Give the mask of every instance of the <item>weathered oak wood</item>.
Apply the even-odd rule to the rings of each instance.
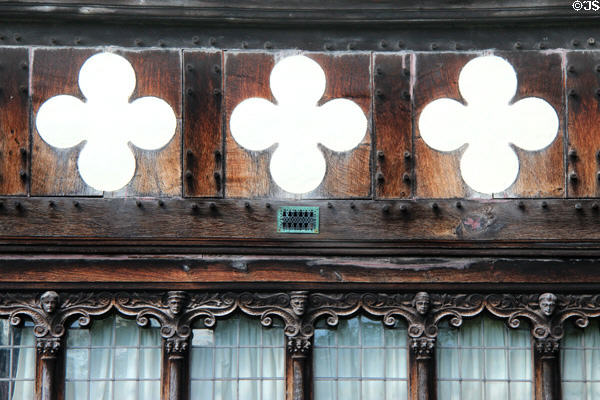
[[[140,255],[88,256],[75,254],[60,256],[1,256],[0,261],[0,289],[21,288],[68,289],[86,287],[92,282],[95,288],[213,289],[218,288],[290,289],[343,288],[402,290],[477,290],[493,288],[511,290],[545,290],[567,291],[600,290],[600,259],[548,258],[534,260],[521,258],[478,258],[342,257],[238,256],[144,256]]]
[[[225,92],[227,137],[226,142],[226,197],[236,197],[253,198],[259,197],[294,198],[366,198],[371,194],[370,165],[371,142],[370,129],[366,132],[363,141],[352,151],[337,153],[322,146],[318,146],[326,159],[327,171],[322,183],[312,192],[300,195],[289,193],[280,188],[272,179],[269,170],[269,163],[276,148],[275,144],[265,151],[250,151],[243,148],[234,140],[229,129],[229,121],[232,112],[239,103],[248,98],[259,97],[275,102],[270,90],[269,79],[275,60],[273,53],[225,53]],[[370,80],[370,56],[366,54],[335,56],[317,53],[310,53],[306,55],[319,63],[325,72],[327,79],[327,86],[320,104],[324,104],[328,100],[341,97],[355,101],[363,110],[370,120],[371,85]]]
[[[514,184],[505,191],[493,196],[498,197],[565,197],[564,128],[564,117],[565,112],[564,95],[563,54],[557,53],[547,53],[527,51],[525,52],[498,52],[497,55],[506,59],[514,68],[517,74],[518,85],[516,94],[512,101],[514,103],[521,99],[529,97],[538,97],[548,102],[557,113],[559,124],[557,136],[549,146],[539,151],[525,151],[513,145],[519,159],[519,174]]]
[[[101,195],[101,192],[89,187],[81,178],[77,169],[77,160],[83,144],[67,149],[58,149],[50,146],[40,137],[34,124],[32,139],[31,194],[36,196],[53,195]],[[85,50],[75,49],[62,49],[58,50],[37,49],[33,50],[32,88],[32,108],[34,121],[40,107],[45,101],[54,96],[64,94],[74,96],[84,100],[78,85],[79,70],[86,59],[93,55],[97,51],[90,49]]]
[[[374,183],[376,196],[380,198],[406,198],[412,196],[412,184],[413,180],[412,159],[413,146],[412,133],[412,111],[410,87],[411,61],[415,55],[404,54],[388,55],[379,53],[374,55],[373,63],[374,87],[374,116],[375,144],[374,152],[375,178]]]
[[[222,194],[223,182],[223,136],[221,106],[223,97],[222,88],[222,52],[185,51],[184,56],[184,94],[185,98],[184,129],[184,190],[185,196],[198,197],[217,197]]]
[[[68,243],[76,239],[85,239],[88,244],[114,241],[145,242],[157,241],[163,244],[177,245],[209,243],[234,246],[252,243],[260,246],[260,242],[322,247],[335,247],[345,242],[347,246],[407,246],[421,242],[455,244],[471,242],[471,247],[494,249],[517,244],[549,242],[566,245],[574,243],[592,248],[600,242],[600,213],[594,200],[516,200],[462,201],[458,204],[452,200],[383,202],[375,201],[308,201],[302,205],[320,207],[320,234],[286,234],[277,232],[277,209],[281,206],[296,205],[292,202],[219,200],[202,202],[179,199],[166,199],[161,202],[119,198],[111,199],[29,198],[0,200],[0,239],[4,244],[17,243],[22,240],[33,240]]]
[[[153,151],[147,151],[131,146],[136,158],[136,172],[130,183],[118,191],[104,193],[108,196],[180,196],[182,192],[181,185],[181,70],[180,53],[173,51],[147,51],[143,52],[119,51],[132,65],[135,71],[137,80],[136,87],[131,99],[148,96],[155,96],[163,99],[171,106],[179,122],[174,138],[163,148]],[[68,149],[57,149],[44,142],[35,129],[33,136],[31,194],[36,195],[102,195],[102,193],[90,187],[81,179],[77,167],[77,160],[84,143]],[[34,51],[34,60],[32,80],[33,94],[33,121],[39,108],[43,102],[56,95],[66,94],[75,96],[85,100],[78,86],[78,78],[80,69],[85,60],[99,51],[90,49],[43,49]]]
[[[415,122],[414,153],[414,190],[416,198],[450,198],[473,197],[491,197],[475,192],[463,182],[460,172],[460,158],[465,147],[452,152],[440,152],[429,147],[420,136],[418,120],[425,106],[436,99],[443,98],[451,98],[464,103],[458,88],[458,80],[460,71],[467,62],[479,55],[471,53],[425,53],[412,55],[415,57],[414,83],[414,118]]]
[[[600,95],[597,90],[600,86],[600,74],[597,69],[600,64],[600,55],[596,52],[568,52],[566,57],[568,105],[568,151],[567,155],[568,171],[568,197],[598,197],[600,193],[600,159],[598,155],[600,148]]]
[[[217,0],[189,3],[150,1],[142,3],[132,0],[116,0],[106,3],[95,1],[44,1],[20,0],[1,5],[1,14],[13,19],[18,18],[113,22],[118,21],[155,23],[159,21],[163,23],[239,24],[286,25],[296,26],[329,24],[351,26],[386,26],[404,24],[431,26],[449,22],[462,25],[468,23],[525,23],[542,18],[548,21],[597,21],[596,13],[574,13],[571,5],[557,0],[550,0],[532,3],[521,0],[506,1],[488,0],[477,3],[471,2],[452,3],[433,1],[425,1],[416,9],[412,3],[388,1],[367,2],[338,0],[325,3],[310,1],[275,2],[266,0],[256,1],[250,4],[242,1],[225,2]]]
[[[23,48],[15,49],[3,47],[0,51],[0,79],[2,83],[0,90],[0,193],[7,195],[24,195],[28,192],[30,144],[29,133],[29,84],[28,80],[29,70],[29,51]]]
[[[149,96],[157,97],[167,102],[171,107],[177,119],[177,127],[173,137],[162,149],[147,151],[130,145],[135,155],[136,161],[136,172],[130,183],[118,191],[112,192],[105,192],[105,196],[153,196],[157,197],[166,196],[181,196],[182,190],[181,154],[182,144],[181,124],[182,106],[181,92],[182,84],[181,69],[181,55],[179,51],[165,50],[140,51],[122,51],[118,53],[130,61],[136,74],[136,88],[130,99],[132,101],[138,98]]]

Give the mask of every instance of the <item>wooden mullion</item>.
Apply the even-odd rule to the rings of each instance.
[[[56,341],[60,343],[57,351],[43,351],[48,348],[44,346],[44,342],[48,339],[40,338],[36,339],[35,377],[35,400],[60,400],[64,399],[64,380],[65,376],[64,369],[65,364],[64,360],[65,354],[64,346],[66,341],[64,335]]]
[[[170,339],[163,339],[162,354],[161,382],[162,392],[161,400],[187,400],[189,396],[189,345],[180,351],[170,351],[167,342]]]
[[[534,374],[535,396],[535,400],[559,400],[562,398],[561,393],[561,389],[560,362],[559,351],[557,350],[553,352],[546,352],[534,351],[534,366],[535,370]]]

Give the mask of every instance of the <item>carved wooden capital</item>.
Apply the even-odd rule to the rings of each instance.
[[[53,337],[48,337],[44,338],[36,338],[36,348],[38,353],[44,358],[52,358],[56,357],[57,353],[58,353],[61,347],[61,338]]]
[[[189,344],[189,340],[186,338],[172,337],[165,340],[165,348],[166,352],[169,357],[174,357],[181,356],[188,351]]]
[[[287,350],[295,356],[300,357],[306,356],[309,352],[312,344],[310,339],[305,337],[292,337],[288,338],[287,345]]]
[[[418,338],[412,338],[410,341],[410,347],[416,356],[417,359],[430,359],[433,355],[434,350],[435,346],[435,340],[437,340],[433,338],[422,337]]]
[[[557,357],[560,347],[559,340],[551,338],[545,338],[547,339],[535,340],[535,348],[538,353],[543,357]]]

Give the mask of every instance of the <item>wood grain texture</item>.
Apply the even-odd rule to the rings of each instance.
[[[5,199],[0,210],[0,245],[26,239],[44,241],[52,239],[65,245],[76,239],[85,239],[90,245],[96,241],[117,240],[123,246],[127,241],[137,242],[150,241],[155,244],[186,245],[213,244],[236,247],[247,245],[262,246],[279,246],[294,245],[302,252],[313,251],[312,247],[332,248],[347,247],[346,252],[365,246],[389,247],[391,251],[400,246],[416,247],[442,245],[449,247],[459,247],[469,243],[472,248],[500,249],[504,246],[524,246],[533,252],[534,243],[577,243],[583,249],[588,243],[587,254],[600,245],[600,214],[597,203],[592,200],[522,200],[462,201],[459,208],[453,200],[387,202],[356,200],[349,204],[346,200],[328,201],[311,200],[302,205],[320,207],[320,234],[289,234],[277,233],[277,207],[294,205],[295,202],[273,201],[269,203],[231,200],[217,200],[200,203],[183,199],[165,199],[160,205],[155,201],[141,201],[138,207],[135,199],[54,198],[51,203],[45,198]]]
[[[568,179],[568,197],[600,197],[600,159],[598,155],[600,148],[600,95],[598,91],[600,87],[600,73],[598,69],[600,62],[600,54],[596,52],[587,52],[567,52],[567,93],[572,89],[576,95],[567,98],[568,108],[568,148],[576,152],[576,156],[567,156],[568,168],[568,176],[576,174],[577,180]]]
[[[32,138],[31,194],[35,196],[46,195],[101,195],[102,193],[88,186],[80,177],[77,167],[77,160],[83,144],[67,149],[60,149],[52,147],[42,140],[38,133],[34,123],[34,128]],[[93,55],[96,51],[90,49],[86,50],[65,49],[55,50],[33,49],[32,86],[32,98],[33,122],[41,105],[51,97],[62,94],[71,95],[85,100],[78,86],[79,70],[86,59]]]
[[[376,145],[374,150],[375,158],[375,193],[378,198],[406,198],[412,196],[412,183],[413,179],[412,162],[412,124],[410,90],[411,59],[414,55],[404,54],[375,54],[373,59],[374,83],[374,130]]]
[[[516,69],[518,81],[518,90],[512,102],[528,97],[539,97],[549,102],[556,110],[560,123],[558,135],[551,145],[542,150],[532,152],[523,150],[513,146],[519,158],[520,167],[517,179],[506,191],[493,195],[499,198],[524,197],[564,197],[563,121],[564,107],[563,94],[564,82],[562,72],[562,56],[558,53],[526,52],[500,52],[495,54],[506,59]],[[452,152],[439,152],[432,149],[420,138],[417,123],[415,143],[416,197],[432,198],[489,197],[491,195],[476,192],[464,183],[460,174],[460,159],[465,147]],[[458,89],[458,80],[461,69],[469,60],[480,54],[443,53],[439,54],[417,54],[417,77],[415,85],[415,121],[417,121],[423,108],[433,100],[444,97],[452,98],[464,102]]]
[[[142,150],[130,144],[136,158],[136,172],[131,182],[118,191],[104,193],[106,197],[137,196],[164,196],[181,195],[181,65],[179,52],[169,51],[121,51],[117,53],[125,57],[132,65],[135,71],[137,80],[136,87],[131,99],[149,96],[161,97],[173,108],[178,122],[177,130],[174,137],[164,148],[153,151]],[[35,130],[33,137],[32,172],[32,183],[31,194],[36,195],[102,195],[102,193],[86,185],[79,175],[77,168],[77,160],[84,143],[69,149],[57,149],[46,144]],[[85,61],[98,51],[90,49],[62,49],[52,50],[34,50],[34,60],[32,84],[34,120],[38,109],[43,102],[56,95],[69,94],[85,100],[78,87],[78,77],[80,68]]]
[[[223,145],[221,104],[222,100],[222,52],[185,51],[184,56],[184,147],[183,155],[184,163],[184,196],[199,197],[216,197],[222,195],[223,159]],[[191,175],[187,177],[188,170]]]
[[[29,125],[29,53],[28,49],[0,48],[0,77],[2,84],[0,91],[0,193],[7,195],[27,195],[28,186],[30,142]]]
[[[549,146],[539,151],[526,151],[514,146],[519,159],[519,174],[514,184],[505,191],[494,195],[494,197],[565,197],[565,193],[564,130],[564,115],[565,111],[564,98],[563,58],[561,53],[528,51],[524,52],[498,52],[497,55],[506,59],[514,68],[517,73],[518,84],[517,91],[512,103],[528,97],[538,97],[548,102],[554,109],[558,115],[559,125],[557,136]]]
[[[479,290],[502,290],[597,291],[600,287],[600,259],[520,258],[458,258],[364,257],[220,256],[192,255],[154,256],[135,254],[110,256],[95,255],[91,256],[71,255],[65,257],[55,256],[4,256],[0,257],[0,288],[29,288],[66,289],[79,287],[116,288],[196,289],[241,289],[312,290],[318,288],[352,290],[356,288],[374,288],[378,290],[438,290],[442,289]]]
[[[229,119],[234,108],[242,101],[247,98],[258,97],[274,102],[269,85],[269,77],[275,62],[272,54],[260,53],[234,53],[226,52],[225,57],[225,91],[226,123],[227,129],[225,146],[226,156],[226,167],[225,197],[256,197],[267,196],[271,189],[271,181],[269,171],[269,162],[274,146],[262,152],[248,151],[240,147],[233,138],[229,129]]]
[[[414,190],[416,198],[454,198],[471,197],[488,198],[492,196],[476,192],[466,185],[461,176],[460,169],[460,159],[465,147],[451,152],[440,152],[429,147],[420,136],[418,121],[421,113],[427,104],[439,98],[450,98],[465,103],[458,89],[458,80],[460,71],[467,62],[480,54],[471,53],[418,53],[413,55],[415,59],[415,67],[413,71],[415,81],[413,90],[415,131],[414,146]]]
[[[182,141],[181,126],[182,104],[181,91],[182,87],[181,64],[181,55],[179,51],[166,51],[154,50],[152,51],[119,51],[118,53],[127,59],[132,65],[136,74],[137,81],[135,90],[131,97],[131,101],[142,97],[151,96],[160,98],[167,102],[172,108],[177,120],[177,126],[174,136],[163,148],[156,150],[142,150],[130,144],[136,158],[136,172],[129,184],[116,192],[104,192],[105,196],[121,197],[126,196],[182,196]]]
[[[253,97],[261,97],[274,102],[269,85],[269,77],[275,61],[273,54],[255,53],[227,53],[225,57],[226,71],[225,83],[227,136],[226,141],[226,197],[244,197],[248,198],[265,197],[290,198],[357,198],[369,196],[371,183],[370,173],[371,134],[369,129],[361,143],[354,149],[348,152],[334,152],[321,145],[319,147],[327,162],[327,171],[322,183],[314,191],[300,195],[285,192],[274,183],[269,173],[269,162],[276,145],[262,152],[250,151],[240,148],[231,135],[228,122],[234,108],[243,100]],[[323,104],[329,100],[342,97],[355,101],[363,110],[369,121],[371,108],[370,59],[369,54],[347,55],[329,55],[317,53],[305,54],[319,63],[325,72],[327,79],[327,88],[319,104]]]

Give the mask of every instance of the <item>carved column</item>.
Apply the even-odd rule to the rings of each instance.
[[[435,367],[434,362],[435,338],[422,337],[420,338],[412,338],[410,341],[411,352],[410,369],[410,380],[412,388],[412,393],[411,398],[418,400],[428,400],[434,398],[434,375]]]
[[[221,294],[215,293],[199,293],[190,295],[182,291],[170,291],[166,293],[121,293],[116,296],[116,306],[119,312],[136,318],[137,324],[143,327],[147,326],[151,317],[160,323],[163,342],[162,385],[162,400],[187,400],[188,396],[189,354],[190,341],[192,333],[192,325],[195,319],[203,317],[204,326],[208,328],[213,327],[216,321],[216,317],[230,314],[237,306],[237,297],[230,293]]]
[[[309,377],[309,367],[307,364],[310,358],[311,346],[310,339],[305,337],[297,337],[293,338],[289,338],[287,343],[288,359],[287,364],[291,371],[291,374],[288,374],[288,385],[285,385],[292,388],[288,392],[292,397],[288,396],[289,400],[304,400],[308,391]]]
[[[188,399],[189,342],[189,338],[172,337],[172,338],[163,339],[165,361],[163,364],[163,381],[164,383],[163,398],[170,400]]]
[[[38,385],[38,393],[37,397],[42,400],[54,400],[58,398],[57,381],[57,372],[58,357],[63,355],[62,349],[63,347],[63,337],[52,337],[48,335],[46,337],[40,338],[36,338],[36,348],[37,352],[36,365],[36,369]]]
[[[536,389],[536,399],[541,400],[557,400],[561,398],[560,393],[560,385],[559,344],[559,340],[552,338],[545,338],[547,339],[535,340],[535,346],[534,363],[536,371],[536,378],[539,383]]]

